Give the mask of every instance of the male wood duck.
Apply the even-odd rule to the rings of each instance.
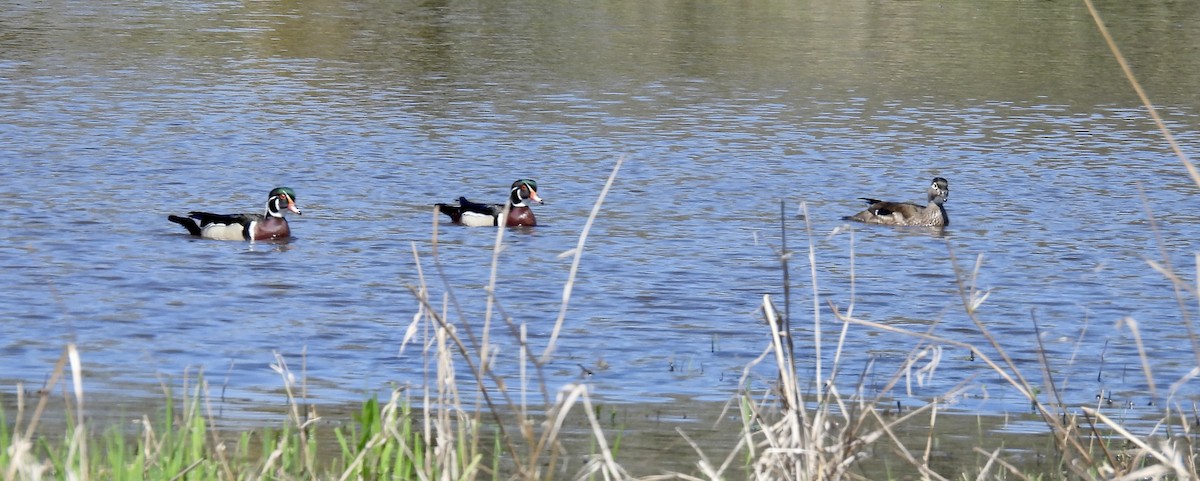
[[[876,224],[914,226],[949,226],[948,216],[943,205],[948,199],[949,194],[948,181],[941,177],[935,177],[927,191],[928,203],[924,206],[912,203],[887,202],[869,198],[860,198],[869,204],[867,209],[857,214],[844,218],[848,220],[853,220]]]
[[[288,238],[290,234],[288,223],[284,216],[284,208],[299,215],[301,211],[295,205],[295,192],[289,187],[277,187],[270,192],[263,214],[230,214],[226,215],[195,211],[189,212],[188,217],[169,215],[168,219],[185,227],[191,235],[212,239],[225,240],[264,240]]]
[[[483,204],[472,202],[463,197],[457,198],[457,205],[440,203],[436,205],[442,213],[448,215],[453,223],[469,226],[536,226],[536,219],[533,212],[527,204],[526,199],[543,205],[543,201],[538,194],[536,181],[528,179],[520,179],[512,183],[507,206],[509,210],[506,218],[501,219],[501,215],[506,205],[502,204]]]

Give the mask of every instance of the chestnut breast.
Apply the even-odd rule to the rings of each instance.
[[[286,238],[290,236],[290,229],[286,219],[277,217],[268,217],[256,223],[253,230],[252,236],[254,240],[265,240],[281,238]]]
[[[532,210],[528,206],[517,207],[515,206],[510,209],[505,225],[508,226],[536,226],[536,219]]]

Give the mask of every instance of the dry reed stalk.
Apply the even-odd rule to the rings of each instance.
[[[1160,116],[1134,74],[1130,66],[1109,32],[1099,13],[1091,0],[1083,0],[1098,30],[1121,68],[1123,74],[1132,87],[1154,122],[1156,126],[1162,134],[1172,150],[1188,172],[1195,184],[1200,188],[1200,173],[1180,147]]]
[[[697,462],[697,466],[703,475],[707,476],[709,480],[719,480],[724,478],[723,473],[727,467],[728,463],[740,448],[740,442],[738,448],[734,449],[732,454],[726,459],[724,464],[719,468],[715,467],[707,456],[695,441],[690,438],[683,429],[676,427],[676,431],[693,449],[697,454],[700,459]],[[684,479],[699,479],[687,475]]]
[[[879,415],[878,411],[873,409],[868,411],[882,426],[881,430],[892,441],[893,445],[897,448],[895,452],[901,456],[908,463],[918,469],[924,479],[936,479],[940,481],[946,481],[948,479],[930,469],[927,463],[913,455],[911,451],[904,447],[902,440],[893,432],[893,427],[900,425],[915,416],[918,412],[922,412],[934,404],[931,403],[908,415],[904,416],[898,420],[888,422]]]
[[[564,324],[575,280],[581,260],[588,235],[605,199],[609,192],[625,159],[625,155],[619,155],[613,168],[589,214],[584,226],[581,230],[576,247],[569,251],[563,253],[559,256],[574,255],[567,280],[564,284],[560,309],[549,339],[545,348],[539,360],[539,364],[548,363],[556,345],[556,341]]]
[[[976,446],[973,450],[977,453],[987,455],[988,457],[988,462],[983,470],[979,474],[976,479],[978,481],[984,481],[988,468],[993,463],[999,464],[1011,475],[1016,477],[1022,480],[1029,481],[1031,477],[1022,472],[1020,469],[1000,458],[999,455],[1003,448],[998,448],[990,453]]]
[[[1043,402],[1038,399],[1036,386],[1026,380],[1022,372],[998,340],[990,331],[978,316],[978,308],[984,299],[976,295],[979,291],[975,285],[983,264],[977,260],[973,271],[968,275],[964,275],[958,263],[954,250],[947,240],[947,247],[955,275],[955,281],[963,303],[965,313],[1003,361],[1004,365],[1003,369],[976,348],[970,347],[976,357],[985,361],[993,370],[1001,375],[1024,396],[1028,399],[1046,424],[1051,428],[1059,445],[1059,453],[1065,457],[1068,465],[1079,475],[1086,476],[1083,466],[1092,466],[1095,462],[1090,451],[1083,446],[1079,439],[1066,435],[1071,432],[1068,425],[1052,413]]]
[[[1097,28],[1121,69],[1123,75],[1137,95],[1166,142],[1185,168],[1195,185],[1200,186],[1200,172],[1183,151],[1150,100],[1108,29],[1099,12],[1091,0],[1083,0]],[[1200,302],[1200,282],[1193,285],[1183,281],[1174,274],[1162,243],[1158,236],[1152,213],[1147,208],[1158,242],[1160,251],[1163,251],[1163,263],[1159,264],[1149,260],[1147,262],[1155,269],[1172,281],[1188,335],[1198,362],[1200,364],[1200,340],[1186,309],[1185,304],[1179,290],[1183,288],[1196,295]],[[1196,254],[1197,279],[1200,279],[1200,254]],[[1189,459],[1195,458],[1195,450],[1189,450]],[[1192,479],[1196,479],[1197,470],[1191,469]],[[1153,383],[1153,377],[1147,372],[1147,380]],[[1141,348],[1140,338],[1137,345]],[[1143,362],[1145,365],[1145,358],[1143,353]]]
[[[218,448],[213,450],[215,454],[214,460],[225,475],[225,479],[236,479],[235,471],[226,449],[222,449],[224,442],[221,437],[221,429],[208,429],[207,433],[213,446]],[[204,405],[208,426],[217,426],[217,417],[213,412],[211,399],[207,396],[208,390],[207,381],[204,381],[206,395],[204,401]],[[308,466],[310,472],[314,472],[314,466],[315,459],[310,459]],[[147,418],[146,424],[148,428],[149,423]],[[316,422],[315,418],[310,422]],[[307,397],[306,390],[304,396]],[[169,393],[167,390],[163,393]]]
[[[772,355],[780,368],[778,386],[774,391],[779,395],[782,408],[778,415],[770,415],[766,401],[755,403],[744,393],[748,415],[743,417],[743,433],[736,450],[747,448],[752,454],[753,480],[836,480],[857,478],[850,470],[866,455],[866,448],[887,435],[895,444],[895,449],[929,479],[945,479],[929,470],[925,462],[910,453],[890,431],[891,427],[910,420],[931,409],[932,404],[914,410],[888,423],[870,403],[860,400],[852,406],[840,395],[835,384],[827,383],[822,398],[814,399],[815,406],[810,408],[804,403],[794,369],[788,370],[787,353],[780,323],[769,297],[764,295],[763,311],[772,332],[770,346],[744,369],[743,385],[752,367]],[[718,479],[728,466],[728,461],[719,469],[713,469],[702,454],[701,470],[712,479]]]
[[[806,203],[801,203],[801,210],[804,216],[804,223],[808,240],[808,256],[811,284],[812,282],[813,300],[812,310],[813,320],[813,328],[815,359],[815,367],[814,371],[816,395],[817,399],[824,399],[823,390],[825,384],[822,380],[823,371],[822,367],[823,357],[823,350],[821,320],[821,308],[816,257],[816,248],[813,239],[811,222]],[[840,345],[836,357],[840,358]]]
[[[423,445],[412,445],[399,428],[403,422],[401,405],[407,402],[399,389],[393,392],[390,400],[381,410],[381,430],[373,434],[356,456],[347,466],[340,479],[344,481],[357,475],[367,455],[387,442],[394,442],[399,450],[411,459],[422,459],[424,464],[414,466],[416,475],[423,480],[446,479],[476,479],[479,473],[482,456],[478,450],[478,420],[472,417],[471,411],[463,409],[453,354],[464,348],[453,327],[444,323],[445,314],[438,315],[432,310],[427,297],[422,296],[418,311],[427,326],[432,326],[432,339],[424,343],[426,383],[422,392],[424,407],[421,417],[421,424]],[[417,292],[427,292],[423,285]],[[433,378],[430,383],[429,372]],[[433,367],[429,364],[432,357]]]
[[[72,376],[72,384],[76,406],[76,419],[68,457],[67,466],[78,466],[78,477],[83,481],[88,481],[90,474],[88,467],[89,458],[87,451],[88,444],[87,439],[88,432],[85,422],[84,397],[81,362],[77,348],[72,342],[66,348]],[[75,462],[74,456],[79,456]]]
[[[452,355],[453,351],[448,344],[451,334],[450,329],[437,329],[435,333],[436,345],[435,357],[437,361],[435,389],[437,394],[437,401],[434,406],[435,418],[433,437],[428,439],[435,443],[433,460],[437,463],[437,472],[442,473],[445,479],[462,479],[465,474],[459,471],[460,461],[456,456],[460,453],[455,449],[459,442],[455,426],[459,423],[467,422],[467,418],[464,414]],[[475,451],[477,444],[473,442],[466,455],[471,456]],[[426,416],[431,406],[426,406],[424,411]],[[464,479],[474,479],[474,473]],[[465,432],[473,431],[469,427]]]
[[[1158,448],[1154,448],[1145,440],[1127,430],[1118,423],[1109,418],[1099,410],[1083,406],[1082,410],[1089,416],[1097,419],[1118,433],[1127,441],[1137,446],[1140,450],[1138,454],[1152,456],[1159,464],[1148,466],[1125,474],[1115,479],[1143,479],[1147,477],[1157,477],[1169,474],[1175,476],[1179,479],[1196,479],[1194,472],[1189,472],[1182,461],[1180,453],[1167,443]]]
[[[419,312],[426,319],[436,325],[435,332],[437,336],[445,336],[445,346],[448,351],[452,345],[454,352],[460,353],[474,379],[475,383],[478,387],[477,391],[487,408],[487,412],[491,414],[502,437],[512,453],[516,451],[507,435],[503,420],[500,416],[499,405],[492,399],[491,390],[487,389],[486,379],[495,376],[494,371],[482,369],[472,358],[472,351],[457,334],[457,330],[447,319],[444,307],[442,315],[437,314],[437,310],[432,306],[428,297],[427,290],[423,285],[419,287],[409,285],[409,289],[419,302]],[[448,291],[446,295],[448,304],[454,304],[453,295]],[[502,389],[496,391],[507,398],[508,392]]]
[[[1186,282],[1179,282],[1179,277],[1174,275],[1174,268],[1171,262],[1170,254],[1166,245],[1153,209],[1142,185],[1139,181],[1136,185],[1144,211],[1161,259],[1160,263],[1150,259],[1144,259],[1152,268],[1161,273],[1172,281],[1174,296],[1192,347],[1197,364],[1200,365],[1200,336],[1198,336],[1192,319],[1187,308],[1188,303],[1184,295],[1184,290],[1190,294],[1197,291]],[[1200,263],[1196,266],[1200,270]]]
[[[18,479],[39,479],[55,468],[47,461],[40,461],[34,453],[36,431],[52,392],[63,375],[72,351],[76,349],[74,344],[68,344],[58,360],[47,382],[38,392],[38,403],[23,434],[21,431],[21,423],[24,418],[24,390],[18,385],[18,414],[13,426],[11,446],[7,447],[11,461],[5,472],[5,481],[11,481]]]
[[[985,363],[1028,399],[1054,434],[1060,454],[1064,457],[1066,467],[1079,479],[1093,479],[1096,473],[1107,473],[1113,479],[1144,479],[1148,477],[1172,476],[1181,479],[1200,479],[1195,467],[1194,452],[1189,438],[1185,443],[1163,441],[1156,447],[1125,429],[1103,414],[1099,408],[1082,408],[1090,421],[1095,420],[1105,425],[1123,437],[1125,441],[1137,446],[1136,450],[1119,453],[1111,451],[1105,442],[1099,443],[1098,448],[1103,454],[1102,462],[1092,455],[1094,449],[1083,446],[1083,436],[1066,417],[1055,416],[1037,397],[1035,387],[1027,381],[997,339],[977,316],[983,298],[975,284],[981,264],[976,261],[975,270],[967,276],[958,269],[952,249],[950,249],[965,312],[1001,357],[1002,363],[995,362],[974,346],[926,333],[912,332],[843,315],[834,308],[835,315],[844,322],[858,324],[885,331],[899,333],[937,343],[962,347],[971,351],[974,357]],[[1133,319],[1124,319],[1121,324],[1130,328],[1137,345],[1144,375],[1149,379],[1153,378],[1144,344]],[[1047,384],[1052,396],[1062,405],[1057,388],[1049,376],[1050,366],[1039,343],[1039,349]],[[1096,440],[1105,438],[1093,423],[1091,432]],[[1200,375],[1199,368],[1184,376],[1184,380]],[[1182,422],[1183,429],[1188,430],[1187,423]],[[1147,464],[1150,458],[1155,462]]]
[[[1169,267],[1157,261],[1151,260],[1146,260],[1147,264],[1153,269],[1161,274],[1175,286],[1187,290],[1188,295],[1198,296],[1200,299],[1200,287],[1184,279],[1177,274]],[[1200,275],[1200,253],[1195,254],[1195,262],[1197,266],[1197,274]]]
[[[769,344],[761,354],[743,368],[742,385],[747,386],[752,368],[772,357],[778,369],[775,388],[763,394],[763,400],[756,401],[748,388],[743,388],[740,405],[743,411],[741,435],[737,444],[720,467],[715,466],[704,452],[681,431],[681,435],[699,455],[698,469],[710,480],[723,479],[735,456],[744,449],[750,459],[753,480],[826,480],[861,479],[850,470],[867,455],[866,448],[887,436],[895,445],[895,450],[928,479],[945,479],[928,469],[928,458],[932,448],[932,436],[926,443],[925,453],[920,457],[912,455],[890,428],[933,409],[934,404],[915,409],[891,422],[885,421],[873,405],[880,399],[868,400],[860,395],[851,403],[840,394],[836,382],[850,323],[844,321],[827,375],[821,361],[824,346],[821,339],[820,303],[815,244],[809,227],[809,270],[815,298],[813,309],[814,362],[817,366],[815,396],[807,404],[800,387],[788,321],[773,304],[769,295],[763,295],[761,310],[770,330]],[[893,375],[888,385],[893,387],[928,351],[934,354],[926,366],[918,370],[923,376],[931,376],[937,363],[937,347],[924,348],[917,346],[904,367]],[[778,252],[782,267],[786,269],[791,255],[785,242]],[[777,412],[770,406],[773,392],[780,407]],[[856,393],[861,393],[864,378],[860,378]],[[806,206],[802,204],[800,210],[807,220]],[[845,317],[834,307],[833,311],[839,319]],[[675,474],[684,479],[698,479],[691,476]],[[935,417],[931,416],[931,430],[935,428]],[[785,284],[785,297],[789,290]]]
[[[553,432],[553,437],[557,438],[568,411],[577,403],[581,402],[594,438],[598,444],[599,454],[595,456],[576,474],[575,479],[589,479],[596,474],[600,474],[604,480],[622,480],[631,479],[630,475],[616,462],[614,454],[609,446],[599,420],[595,415],[596,411],[590,400],[587,386],[583,384],[568,384],[559,391],[559,400],[555,406],[556,415],[552,417],[553,423],[549,431]],[[547,424],[551,424],[551,420],[547,419]]]

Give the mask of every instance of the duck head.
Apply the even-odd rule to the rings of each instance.
[[[928,201],[932,203],[941,204],[945,203],[948,199],[949,193],[948,182],[945,178],[939,177],[935,177],[927,191]]]
[[[525,199],[533,201],[539,204],[545,203],[538,194],[536,181],[529,179],[520,179],[511,184],[510,203],[514,206],[521,207],[525,206]]]
[[[277,187],[270,192],[266,207],[266,215],[270,217],[283,217],[283,210],[285,209],[302,216],[301,211],[296,207],[295,202],[296,196],[293,189],[286,187]]]

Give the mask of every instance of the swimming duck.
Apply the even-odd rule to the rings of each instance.
[[[472,202],[463,197],[457,198],[457,205],[440,203],[436,205],[442,213],[448,215],[453,223],[469,226],[536,226],[536,218],[525,200],[530,200],[539,204],[545,203],[538,195],[536,181],[529,179],[520,179],[512,183],[508,204],[509,210],[506,219],[499,218],[505,207],[505,204],[483,204]]]
[[[295,192],[289,187],[279,187],[270,191],[263,214],[230,214],[226,215],[195,211],[189,212],[187,217],[169,215],[168,219],[185,227],[191,235],[212,239],[225,240],[265,240],[286,238],[290,236],[290,229],[284,215],[284,208],[299,215],[301,211],[295,205]]]
[[[948,216],[943,205],[948,199],[949,194],[948,181],[941,177],[935,177],[927,190],[928,204],[924,206],[912,203],[887,202],[869,198],[860,198],[869,204],[867,209],[844,219],[876,224],[914,226],[949,226]]]

